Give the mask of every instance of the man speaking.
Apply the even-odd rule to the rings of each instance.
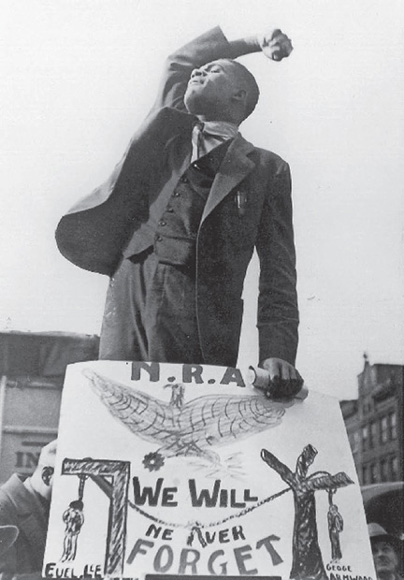
[[[262,37],[228,41],[219,27],[215,28],[184,46],[169,57],[156,102],[110,179],[63,217],[56,232],[58,246],[64,256],[80,267],[111,276],[101,334],[100,359],[194,363],[236,366],[243,309],[241,296],[247,267],[256,247],[260,263],[257,324],[259,335],[259,363],[273,378],[301,380],[294,366],[296,353],[298,320],[290,174],[288,164],[274,153],[255,147],[241,136],[238,127],[253,111],[260,95],[254,76],[234,58],[252,52],[262,52],[273,61],[280,61],[292,51],[290,39],[278,29]]]

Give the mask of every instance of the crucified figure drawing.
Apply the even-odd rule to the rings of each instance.
[[[295,512],[295,517],[293,535],[293,558],[290,578],[294,580],[327,580],[327,577],[318,540],[318,535],[316,517],[315,491],[335,489],[354,483],[343,471],[331,476],[328,472],[316,472],[308,476],[307,473],[317,454],[317,450],[309,443],[297,459],[296,467],[294,472],[270,452],[265,449],[261,450],[261,457],[270,467],[276,471],[292,490],[294,498]]]

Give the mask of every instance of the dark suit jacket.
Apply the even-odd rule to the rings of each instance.
[[[26,489],[19,477],[14,474],[0,489],[0,525],[15,525],[19,531],[16,541],[6,552],[0,555],[0,580],[7,580],[15,575],[27,573],[40,572],[42,568],[46,540],[47,522],[42,505],[36,497]]]
[[[197,238],[196,286],[199,333],[205,364],[236,365],[243,307],[241,297],[246,270],[255,246],[260,260],[258,320],[260,360],[270,357],[278,357],[294,363],[296,353],[298,316],[296,290],[295,255],[293,236],[290,174],[288,165],[274,153],[256,148],[239,135],[233,141],[215,178],[203,215]],[[136,238],[140,224],[148,220],[150,208],[155,203],[163,211],[167,201],[158,196],[172,169],[172,162],[188,150],[195,117],[186,112],[183,101],[184,92],[192,69],[217,58],[236,57],[220,29],[216,28],[193,41],[169,57],[166,70],[156,103],[109,180],[61,219],[56,234],[59,249],[72,262],[83,268],[111,275],[129,244],[142,245]],[[237,198],[241,196],[247,199],[244,216],[237,209]]]

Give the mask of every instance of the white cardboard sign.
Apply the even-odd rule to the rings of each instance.
[[[183,576],[202,579],[217,576],[236,578],[343,580],[375,579],[360,491],[341,413],[336,399],[312,391],[306,400],[274,401],[246,383],[245,375],[236,369],[194,365],[98,361],[69,366],[64,387],[49,530],[43,572],[47,578],[120,577],[142,580],[169,580]]]

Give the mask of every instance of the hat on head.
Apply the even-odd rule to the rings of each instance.
[[[378,523],[368,523],[368,532],[371,543],[377,541],[384,541],[388,543],[394,547],[399,553],[402,549],[402,543],[398,537],[388,534],[386,530]]]
[[[0,555],[4,554],[13,544],[17,537],[19,532],[17,527],[13,525],[2,525],[0,528]]]

